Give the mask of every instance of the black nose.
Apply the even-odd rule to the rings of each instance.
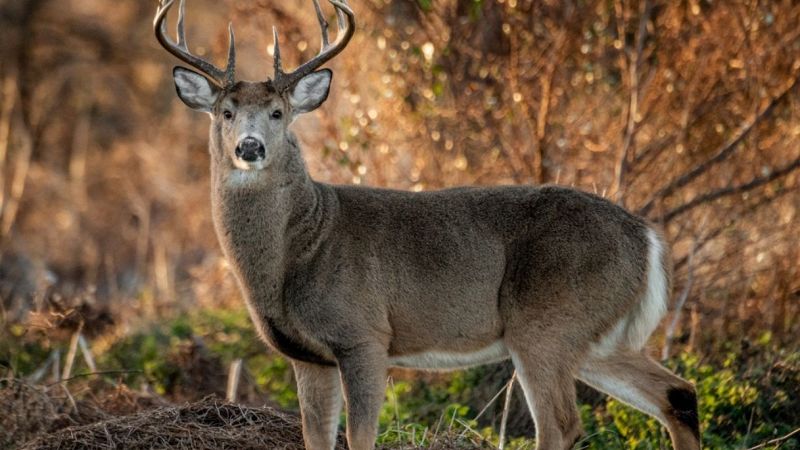
[[[252,137],[248,137],[241,140],[235,149],[235,153],[237,157],[247,162],[253,162],[265,157],[265,149],[262,143],[258,140]]]

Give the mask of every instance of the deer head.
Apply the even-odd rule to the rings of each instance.
[[[274,44],[274,78],[256,82],[235,80],[235,48],[233,28],[229,24],[229,45],[227,66],[223,70],[189,52],[184,31],[185,0],[180,0],[177,28],[177,41],[172,41],[166,34],[166,16],[175,0],[168,0],[160,5],[154,20],[155,37],[166,50],[197,71],[175,66],[173,76],[178,95],[189,108],[208,113],[211,117],[211,156],[218,162],[226,162],[240,170],[260,170],[269,167],[284,155],[291,136],[287,128],[297,115],[312,111],[321,105],[327,98],[333,73],[327,69],[316,70],[344,49],[355,31],[354,14],[345,0],[329,0],[336,10],[338,26],[337,40],[329,43],[328,26],[318,0],[313,1],[320,26],[322,43],[320,53],[291,72],[283,72],[277,30],[273,26]]]

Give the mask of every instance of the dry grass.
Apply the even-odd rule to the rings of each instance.
[[[20,379],[11,378],[0,381],[0,448],[13,448],[31,440],[66,428],[83,426],[103,421],[113,417],[153,408],[167,404],[164,400],[157,397],[134,391],[123,385],[111,386],[104,382],[88,381],[79,391],[89,393],[78,400],[63,383],[44,385],[32,385]]]
[[[253,407],[225,402],[213,396],[209,396],[199,401],[180,405],[169,404],[158,397],[131,390],[123,385],[93,393],[91,397],[77,401],[62,383],[41,386],[29,384],[20,379],[6,379],[0,393],[0,447],[24,449],[148,449],[159,448],[182,449],[303,449],[301,421],[299,415],[268,407]],[[424,448],[434,450],[493,448],[487,444],[478,443],[456,436],[442,436],[433,444]],[[346,448],[344,436],[340,434],[336,446],[337,450]]]
[[[0,393],[1,416],[0,423],[0,446],[27,449],[105,449],[114,448],[137,449],[165,448],[220,449],[278,448],[285,449],[303,449],[300,418],[296,415],[268,407],[249,407],[225,402],[211,396],[196,402],[179,405],[169,404],[158,398],[130,390],[123,385],[78,401],[60,384],[45,386],[35,386],[13,378]],[[345,448],[342,438],[336,448]]]
[[[269,407],[255,408],[231,404],[210,397],[198,402],[181,406],[166,406],[125,416],[115,417],[85,425],[69,427],[48,435],[42,436],[23,445],[22,449],[100,449],[115,448],[138,449],[164,448],[183,449],[303,449],[300,418]],[[336,449],[345,448],[341,440]]]
[[[322,108],[295,123],[312,176],[319,181],[414,189],[475,185],[555,183],[607,195],[664,226],[675,261],[675,293],[684,292],[669,327],[665,356],[685,351],[722,363],[731,344],[768,337],[775,346],[795,350],[800,344],[800,226],[800,31],[800,5],[793,2],[611,2],[595,0],[575,9],[570,2],[419,1],[415,2],[361,2],[355,5],[359,25],[351,47],[330,64],[336,75],[330,98]],[[187,110],[176,97],[170,74],[176,60],[158,48],[151,31],[155,2],[105,2],[98,0],[29,0],[0,3],[0,250],[0,367],[31,378],[48,354],[20,357],[23,344],[60,358],[75,335],[89,339],[97,355],[131,329],[199,308],[241,307],[240,292],[219,251],[209,213],[208,119]],[[0,448],[61,431],[147,415],[222,389],[225,367],[194,340],[174,350],[182,383],[166,394],[174,404],[121,387],[68,384],[76,400],[60,384],[44,387],[0,379]],[[190,1],[189,41],[216,62],[226,47],[225,22],[235,22],[241,78],[263,80],[270,26],[278,24],[288,44],[284,56],[292,66],[316,50],[317,29],[310,2]],[[491,397],[509,377],[507,365],[486,381],[472,408]],[[512,415],[525,423],[509,423],[510,430],[531,428],[527,414]],[[238,397],[261,403],[260,392]],[[457,446],[444,440],[437,449]]]

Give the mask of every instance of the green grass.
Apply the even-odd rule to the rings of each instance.
[[[704,446],[713,449],[745,449],[788,434],[800,426],[800,353],[777,349],[772,345],[769,334],[765,334],[757,343],[730,351],[715,359],[701,359],[697,354],[683,354],[667,362],[671,368],[697,386]],[[290,366],[285,359],[267,351],[256,335],[245,310],[201,310],[138,329],[118,339],[96,359],[101,370],[131,371],[122,380],[134,387],[146,380],[159,393],[169,396],[178,387],[191,389],[176,356],[181,347],[201,340],[211,358],[224,368],[234,359],[243,358],[248,373],[259,389],[284,408],[297,409],[297,399]],[[479,369],[455,372],[433,383],[410,380],[392,380],[387,389],[387,398],[380,415],[380,444],[391,446],[404,445],[425,446],[442,435],[459,436],[468,441],[483,441],[496,445],[498,441],[497,430],[480,426],[475,418],[479,412],[463,403],[479,384],[485,372]],[[587,436],[578,447],[585,449],[653,449],[670,448],[666,431],[654,420],[612,399],[606,399],[595,406],[579,405]],[[29,373],[46,358],[50,350],[67,343],[37,341],[16,326],[7,326],[0,341],[0,357],[18,373]],[[799,434],[763,448],[800,449]],[[512,437],[506,449],[532,449],[535,441],[529,438]]]

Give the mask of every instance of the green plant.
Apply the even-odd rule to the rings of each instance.
[[[763,449],[800,450],[800,435],[787,436],[800,425],[800,352],[778,348],[769,333],[765,333],[752,343],[728,344],[711,359],[691,353],[683,353],[668,361],[669,367],[696,384],[704,445],[709,449],[748,448],[778,439]],[[193,345],[200,345],[205,355],[223,369],[233,360],[241,358],[258,389],[283,408],[297,409],[296,390],[290,365],[287,360],[268,351],[255,332],[246,309],[199,310],[140,327],[118,339],[96,357],[101,370],[131,370],[121,378],[133,387],[146,380],[157,392],[167,395],[178,390],[198,389],[181,363],[181,354]],[[424,380],[415,376],[389,382],[387,397],[380,414],[379,444],[387,447],[408,446],[425,447],[443,439],[457,448],[473,448],[477,445],[497,445],[499,440],[496,428],[479,425],[475,419],[478,411],[466,404],[491,372],[493,368],[480,367]],[[648,449],[669,448],[669,436],[657,421],[613,399],[605,398],[599,402],[579,405],[586,436],[579,444],[579,448],[591,450],[612,449]],[[16,371],[26,375],[41,365],[56,344],[47,340],[31,338],[23,326],[5,325],[0,343],[0,353]],[[512,435],[506,443],[507,450],[533,449],[535,439]]]
[[[800,423],[800,352],[791,352],[772,347],[768,339],[760,339],[754,346],[729,352],[719,359],[704,361],[696,354],[684,353],[669,361],[669,366],[696,385],[704,444],[708,449],[747,448],[790,434]],[[474,411],[453,401],[473,389],[479,381],[484,369],[479,368],[454,374],[447,381],[430,384],[401,381],[390,385],[381,418],[382,443],[410,442],[410,436],[430,435],[430,429],[437,427],[431,411],[440,411],[439,418],[454,417],[445,427],[451,430],[455,427],[458,433],[475,430]],[[659,422],[614,399],[608,398],[596,407],[585,404],[579,406],[586,434],[578,447],[589,450],[624,449],[649,449],[670,448],[669,436]],[[510,449],[532,448],[536,440],[518,437],[509,439],[505,447]],[[800,449],[800,441],[791,436],[763,448]],[[488,427],[478,431],[486,441],[498,444],[496,429]]]

